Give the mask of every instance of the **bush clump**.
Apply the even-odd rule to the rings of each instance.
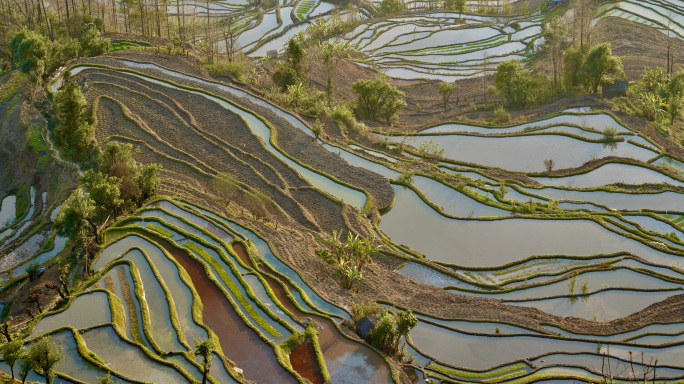
[[[503,105],[500,105],[495,108],[494,113],[494,122],[497,123],[505,123],[509,121],[510,119],[510,115],[505,109]]]

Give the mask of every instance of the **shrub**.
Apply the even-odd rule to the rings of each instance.
[[[617,139],[617,135],[618,131],[616,127],[612,126],[607,126],[603,131],[603,141],[608,142],[616,141]]]
[[[658,67],[652,68],[646,67],[644,70],[644,74],[642,78],[642,82],[645,88],[650,92],[659,93],[667,86],[668,82],[668,76],[663,67]]]
[[[574,294],[575,289],[577,281],[577,274],[574,274],[567,282],[569,294]]]
[[[21,29],[12,40],[10,46],[12,52],[15,52],[13,60],[13,65],[24,73],[28,73],[34,71],[38,76],[42,76],[46,71],[46,67],[50,59],[51,43],[48,38],[37,32],[32,31],[28,29]]]
[[[87,27],[87,31],[84,35],[80,40],[80,48],[83,55],[88,57],[97,56],[104,54],[108,52],[110,47],[110,43],[109,39],[104,38],[100,35],[100,31],[96,28],[94,24],[89,24]]]
[[[337,105],[331,110],[329,114],[331,118],[335,121],[344,125],[348,129],[353,129],[357,126],[357,122],[353,112],[345,106],[341,105]]]
[[[289,67],[282,67],[275,71],[272,77],[273,81],[284,91],[290,86],[294,85],[300,82],[300,78],[297,72],[293,68]]]
[[[31,263],[26,269],[26,271],[29,277],[29,281],[35,281],[38,276],[40,272],[40,266],[36,263]]]
[[[554,160],[549,158],[544,160],[544,164],[546,169],[548,173],[552,172],[553,169],[555,164],[554,165]]]
[[[510,115],[501,104],[495,108],[494,113],[494,122],[497,123],[504,123],[509,121],[510,119]]]
[[[357,98],[355,110],[360,117],[376,120],[383,117],[389,125],[396,117],[396,112],[407,105],[402,98],[406,95],[381,77],[377,77],[372,80],[362,79],[357,81],[352,84],[352,90],[357,94]]]
[[[414,182],[414,178],[413,174],[409,173],[402,173],[396,180],[396,182],[403,185],[410,185]]]
[[[312,132],[314,135],[315,139],[318,139],[323,132],[324,132],[325,126],[319,119],[316,119],[311,128]]]
[[[370,301],[359,303],[352,302],[351,314],[353,323],[355,324],[363,318],[369,316],[378,315],[382,310],[380,306],[376,302]]]
[[[444,148],[440,148],[438,143],[434,143],[431,139],[430,141],[424,142],[419,146],[419,150],[422,156],[428,158],[433,158],[442,156],[445,150]]]
[[[245,77],[249,72],[251,68],[250,60],[240,56],[236,56],[236,59],[232,61],[226,60],[216,60],[211,64],[206,65],[207,70],[212,74],[223,75],[231,75],[235,80],[244,81]]]
[[[406,9],[406,4],[401,0],[382,0],[379,8],[377,14],[379,16],[387,15],[391,15],[399,12]]]
[[[650,92],[645,92],[640,94],[639,102],[643,116],[650,121],[655,121],[659,118],[664,116],[664,110],[665,102],[661,96]]]

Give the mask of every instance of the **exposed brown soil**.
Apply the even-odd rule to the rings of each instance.
[[[627,76],[627,80],[632,81],[641,79],[645,67],[667,67],[667,34],[645,25],[615,17],[608,17],[599,20],[592,30],[592,39],[597,43],[610,42],[613,53],[621,58]],[[681,54],[684,50],[684,41],[673,36],[671,41],[674,58],[674,68],[675,72],[684,68],[684,58]]]
[[[182,135],[172,133],[173,125],[163,124],[164,119],[147,118],[160,115],[154,112],[153,105],[137,96],[136,103],[126,103],[128,109],[141,119],[139,125],[148,127],[159,134],[164,140],[208,165],[215,172],[227,168],[252,186],[269,189],[274,200],[298,223],[309,229],[326,232],[334,228],[345,228],[347,224],[341,218],[342,206],[331,201],[318,191],[309,187],[305,181],[266,150],[251,134],[240,120],[231,126],[229,131],[220,132],[226,121],[236,118],[221,108],[213,107],[204,98],[148,84],[141,84],[140,80],[130,76],[108,72],[108,80],[144,94],[149,94],[156,98],[160,92],[176,100],[183,100],[183,111],[179,116],[190,114],[190,129],[185,128]],[[393,192],[386,180],[371,172],[349,166],[335,155],[328,152],[312,142],[309,137],[269,110],[239,99],[240,104],[245,105],[268,119],[278,130],[278,144],[287,153],[350,184],[361,186],[372,194],[376,206],[381,208],[390,205],[393,199]],[[84,75],[90,85],[88,95],[89,100],[97,98],[98,78],[103,71],[86,71]],[[168,56],[147,52],[127,52],[129,58],[156,62],[159,57],[162,64],[168,62]],[[188,146],[188,134],[196,135],[204,147]],[[183,183],[179,183],[175,175],[168,175],[170,185],[177,185],[173,190],[182,189]],[[88,60],[118,66],[118,62],[100,58]],[[210,86],[210,91],[230,99],[236,98]],[[208,141],[222,144],[220,149],[213,144],[208,147],[201,141]],[[242,162],[253,165],[250,169],[239,170]],[[180,69],[187,73],[194,66],[190,63]],[[158,158],[163,165],[176,160]],[[268,180],[269,185],[256,183],[260,177],[263,181]],[[225,157],[230,150],[237,158]],[[122,95],[130,101],[134,94]],[[232,143],[241,143],[239,148],[231,147]],[[274,185],[269,183],[281,184],[279,189],[273,189]],[[169,109],[168,101],[159,98]],[[221,159],[218,163],[208,156]],[[156,75],[161,75],[156,71],[151,71]],[[114,93],[124,92],[115,89]],[[277,173],[268,176],[273,170]],[[204,194],[211,192],[205,189]]]

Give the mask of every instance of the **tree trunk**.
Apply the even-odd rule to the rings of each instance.
[[[46,17],[46,21],[50,37],[51,41],[53,41],[55,40],[54,31],[52,26],[52,22],[50,21],[49,17]],[[44,13],[47,15],[45,4],[44,0],[41,0],[41,3],[44,10]]]
[[[183,6],[183,13],[184,11],[184,7],[182,3],[181,0],[176,0],[177,14],[178,34],[179,40],[183,41],[182,31],[181,16],[181,7]]]
[[[117,24],[117,20],[116,5],[115,0],[111,0],[111,5],[112,19],[112,23],[114,27],[115,32],[116,31],[118,27]]]
[[[157,23],[157,37],[161,37],[161,24],[160,15],[159,4],[159,0],[155,0],[156,15]]]
[[[140,19],[141,21],[141,33],[144,37],[145,35],[145,25],[144,6],[144,2],[143,0],[139,0]]]
[[[11,336],[9,332],[8,324],[6,321],[3,325],[3,330],[2,332],[5,337],[7,340],[7,342],[11,342],[12,340]]]
[[[71,295],[70,294],[69,287],[68,289],[68,284],[64,281],[63,276],[60,276],[59,280],[62,287],[67,296]]]
[[[86,220],[88,222],[92,229],[95,239],[96,244],[100,245],[99,233],[99,229],[97,225],[93,222],[91,218],[87,217]]]

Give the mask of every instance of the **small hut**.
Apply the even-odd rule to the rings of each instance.
[[[604,85],[602,89],[603,96],[607,98],[612,98],[616,97],[625,96],[629,87],[628,81],[624,80],[616,80],[612,84],[608,85]]]
[[[368,335],[371,333],[377,324],[378,319],[374,316],[366,316],[357,322],[356,326],[357,334],[365,340],[367,340]]]

